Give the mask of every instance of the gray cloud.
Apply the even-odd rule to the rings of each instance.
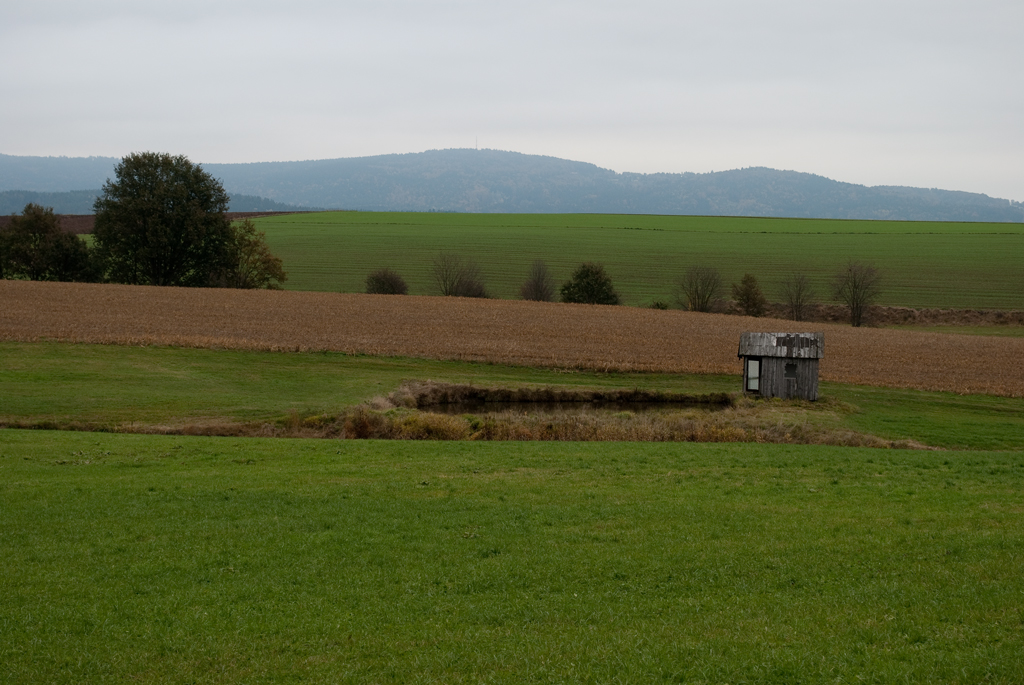
[[[475,145],[584,160],[621,171],[706,171],[754,165],[803,170],[853,182],[955,188],[1024,200],[1024,79],[1019,75],[1024,53],[1019,35],[1024,6],[1007,1],[945,2],[773,2],[599,2],[251,2],[233,1],[135,2],[6,2],[0,12],[0,85],[7,105],[0,109],[0,152],[11,154],[119,155],[142,149],[167,150],[209,162],[339,157]]]

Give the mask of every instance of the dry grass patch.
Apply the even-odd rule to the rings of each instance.
[[[443,388],[431,391],[428,383],[407,386],[392,395],[346,410],[332,424],[327,417],[317,417],[323,424],[325,436],[353,439],[399,439],[535,441],[717,442],[745,442],[917,449],[926,447],[912,440],[892,441],[840,428],[840,416],[852,410],[849,406],[833,399],[812,403],[802,401],[756,400],[743,397],[731,398],[724,404],[707,402],[701,407],[682,408],[665,401],[664,408],[641,411],[615,411],[591,408],[590,403],[580,402],[579,409],[550,411],[530,409],[529,402],[523,402],[520,408],[488,412],[485,406],[479,412],[456,415],[437,413],[427,410],[412,409],[422,397],[434,399],[446,392]],[[534,389],[533,397],[558,396],[558,389]],[[505,396],[501,389],[493,389],[495,396]],[[416,388],[425,390],[417,396]]]
[[[51,420],[10,422],[4,427],[15,428],[199,436],[313,438],[350,440],[371,439],[385,440],[617,442],[740,442],[915,449],[929,449],[915,440],[889,440],[843,428],[842,419],[856,408],[830,397],[813,403],[800,400],[756,400],[745,396],[720,393],[689,395],[632,390],[624,391],[544,387],[507,388],[410,381],[392,393],[346,409],[336,414],[291,414],[277,422],[239,422],[211,419],[173,424],[56,422]],[[484,397],[471,411],[451,414],[451,408]],[[610,409],[604,407],[630,402],[643,404],[644,410]]]

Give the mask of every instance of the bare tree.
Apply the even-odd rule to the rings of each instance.
[[[833,299],[846,305],[850,311],[851,326],[858,327],[862,324],[865,311],[880,296],[880,272],[872,265],[851,261],[835,276],[833,284]]]
[[[815,294],[807,276],[801,273],[794,273],[782,281],[779,288],[783,302],[789,310],[790,318],[795,321],[803,321],[806,309],[813,301]]]
[[[682,307],[691,311],[704,312],[709,312],[716,299],[720,297],[722,289],[722,279],[717,269],[705,266],[693,266],[686,271],[680,282],[676,297],[677,301]]]
[[[457,286],[462,265],[462,260],[458,255],[448,252],[442,252],[434,259],[432,273],[436,284],[442,296],[452,296]]]
[[[523,300],[550,302],[554,300],[554,284],[546,265],[542,260],[535,260],[532,265],[526,280],[520,290],[520,295]]]
[[[471,260],[463,261],[461,257],[453,253],[442,251],[434,261],[433,270],[434,279],[441,294],[445,296],[471,297],[484,298],[488,297],[483,282],[479,267]]]

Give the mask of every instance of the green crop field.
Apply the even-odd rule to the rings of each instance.
[[[407,279],[412,294],[435,294],[431,273],[433,259],[444,250],[478,262],[492,297],[515,298],[533,260],[543,259],[560,284],[582,260],[603,262],[627,305],[642,306],[657,300],[672,302],[676,283],[688,266],[700,263],[718,268],[727,284],[738,282],[744,273],[754,273],[771,299],[778,299],[777,283],[792,272],[804,272],[814,283],[821,301],[826,301],[831,277],[849,259],[873,263],[882,271],[884,282],[880,305],[980,309],[1024,309],[1024,224],[857,221],[627,215],[571,215],[329,212],[258,218],[272,251],[284,261],[290,289],[350,292],[363,292],[366,275],[376,268],[391,266]]]
[[[447,443],[205,438],[0,430],[0,675],[5,683],[159,682],[232,683],[330,682],[334,683],[891,682],[1014,683],[1024,671],[1024,463],[1019,452],[914,452],[794,446],[607,443]]]

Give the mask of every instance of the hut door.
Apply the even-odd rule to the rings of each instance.
[[[797,396],[797,367],[796,363],[786,363],[784,372],[785,386],[785,398],[789,399]]]

